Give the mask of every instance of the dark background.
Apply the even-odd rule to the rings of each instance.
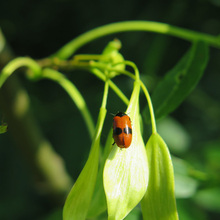
[[[220,0],[206,0],[140,1],[134,0],[120,1],[116,0],[106,1],[40,0],[36,1],[20,0],[0,1],[0,27],[15,56],[28,56],[38,59],[46,57],[53,53],[66,43],[81,34],[93,28],[110,23],[127,20],[149,20],[161,22],[214,35],[220,34]],[[55,150],[64,158],[69,174],[76,180],[87,158],[90,147],[90,139],[83,120],[75,106],[63,90],[56,84],[47,80],[34,83],[27,80],[21,73],[18,77],[30,96],[32,109],[43,134],[52,144]],[[17,220],[36,219],[46,219],[49,214],[54,212],[52,219],[59,219],[61,205],[55,205],[35,188],[33,176],[28,168],[28,164],[11,136],[9,126],[9,132],[0,136],[0,219],[4,220],[11,219]],[[197,88],[187,99],[172,115],[190,135],[191,139],[190,151],[179,157],[192,159],[194,155],[201,164],[204,156],[202,150],[206,143],[219,140],[220,114],[220,90],[219,86],[220,78],[219,72],[220,68],[220,49],[210,48],[210,59],[204,75]],[[130,60],[136,63],[151,93],[157,82],[179,59],[189,47],[190,43],[173,37],[150,33],[137,32],[117,34],[99,39],[80,49],[78,53],[100,54],[109,41],[117,37],[122,43],[121,52],[126,60]],[[75,84],[84,96],[95,121],[100,107],[103,88],[103,83],[87,73],[78,71],[66,74]],[[102,138],[104,141],[111,126],[112,115],[110,114],[126,108],[111,91],[108,100],[108,113]],[[131,81],[123,77],[115,80],[129,98],[132,87]],[[202,214],[204,219],[217,219],[218,213],[198,207]],[[4,119],[4,113],[1,113],[0,117]],[[145,106],[145,99],[141,105]],[[119,83],[123,80],[123,84]]]

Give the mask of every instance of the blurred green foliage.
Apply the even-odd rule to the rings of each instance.
[[[163,22],[193,30],[216,35],[220,34],[220,4],[218,0],[154,1],[91,1],[51,0],[32,3],[26,0],[0,1],[0,26],[12,50],[16,56],[29,56],[35,58],[45,57],[54,52],[70,40],[88,30],[101,25],[117,21],[128,20],[151,20]],[[172,154],[177,157],[173,158],[175,175],[177,203],[180,219],[186,220],[197,219],[219,219],[220,215],[220,136],[220,90],[219,86],[220,78],[220,50],[210,47],[210,59],[204,75],[196,88],[175,112],[171,114],[169,120],[165,119],[158,122],[158,129],[170,148]],[[21,82],[30,95],[31,101],[31,107],[42,131],[50,141],[57,152],[64,158],[68,172],[75,180],[79,174],[88,156],[90,140],[86,127],[75,106],[63,90],[57,85],[49,81],[43,81],[32,83],[20,76]],[[9,220],[24,220],[29,219],[38,220],[61,219],[61,212],[62,204],[54,204],[53,199],[47,197],[43,186],[35,179],[27,162],[23,158],[23,154],[18,149],[10,134],[10,124],[7,133],[0,135],[0,219]],[[156,34],[139,32],[141,33],[124,33],[106,37],[93,42],[80,50],[79,53],[100,53],[106,44],[115,37],[119,38],[122,43],[121,52],[126,60],[131,60],[137,65],[141,72],[141,77],[148,87],[150,92],[153,92],[160,78],[177,63],[190,46],[189,42],[167,36]],[[101,101],[103,87],[103,83],[83,71],[78,71],[66,74],[77,86],[84,96],[91,111],[95,122]],[[111,97],[108,101],[108,111],[103,133],[101,139],[106,140],[112,121],[111,114],[126,108],[114,94],[110,92]],[[130,80],[121,77],[115,81],[126,94],[130,95],[132,84]],[[136,219],[140,214],[138,209],[129,214],[128,219]],[[170,138],[169,130],[175,138]],[[2,111],[0,117],[4,118]]]

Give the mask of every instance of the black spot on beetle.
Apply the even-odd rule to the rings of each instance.
[[[118,127],[116,127],[113,131],[113,135],[120,135],[122,133],[122,129]]]

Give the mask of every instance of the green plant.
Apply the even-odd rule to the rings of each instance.
[[[21,67],[27,67],[26,75],[31,80],[49,79],[55,81],[66,91],[78,108],[87,126],[92,142],[89,156],[85,165],[68,196],[63,211],[63,220],[96,218],[108,209],[108,219],[123,219],[141,202],[143,219],[178,219],[174,189],[174,173],[170,154],[166,144],[157,131],[156,120],[166,116],[177,108],[194,88],[202,77],[208,60],[208,46],[220,47],[220,38],[175,27],[162,23],[143,21],[130,21],[128,22],[121,22],[100,27],[83,34],[64,46],[54,54],[41,60],[35,60],[25,57],[16,58],[8,63],[1,71],[0,82],[0,87],[4,84],[5,80],[16,70]],[[166,74],[153,92],[151,100],[146,87],[140,78],[139,70],[133,62],[125,60],[119,51],[121,44],[119,40],[115,40],[109,43],[100,55],[74,55],[79,48],[96,39],[110,34],[126,31],[148,31],[175,36],[190,41],[192,46],[171,71]],[[119,149],[116,145],[112,146],[112,133],[111,128],[105,144],[104,150],[100,152],[100,139],[107,111],[106,106],[110,87],[124,103],[127,107],[126,113],[130,115],[133,125],[133,140],[131,146],[127,149]],[[86,70],[104,82],[104,88],[103,97],[96,126],[94,124],[90,112],[84,99],[80,92],[73,83],[61,72],[78,69]],[[113,79],[120,75],[125,75],[135,81],[130,100],[126,97],[120,89],[114,84]],[[140,125],[151,122],[152,132],[146,145],[142,139],[143,132]],[[141,115],[139,106],[139,97],[141,89],[147,100],[147,104]],[[133,71],[128,71],[127,67],[131,67]]]

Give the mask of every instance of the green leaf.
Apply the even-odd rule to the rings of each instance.
[[[96,134],[93,140],[92,147],[90,152],[89,157],[83,169],[74,185],[71,190],[66,200],[63,212],[63,219],[66,220],[72,220],[79,219],[81,220],[86,219],[87,214],[92,197],[94,190],[97,177],[99,159],[100,137],[106,113],[106,109],[102,108],[101,107],[98,120],[95,134]]]
[[[105,211],[106,211],[107,207],[105,194],[103,184],[103,173],[105,162],[108,156],[112,146],[112,128],[111,131],[109,133],[105,146],[103,154],[100,165],[100,168],[98,174],[95,188],[91,203],[89,209],[87,217],[90,218],[94,218]]]
[[[127,148],[120,148],[116,145],[113,146],[111,151],[106,161],[104,169],[103,178],[104,188],[106,195],[107,204],[108,210],[108,220],[120,220],[125,218],[128,214],[140,201],[143,197],[146,191],[148,183],[148,166],[146,152],[142,136],[140,131],[139,114],[139,99],[140,85],[136,82],[134,88],[132,95],[130,103],[127,110],[132,122],[132,141],[131,145]]]
[[[149,164],[149,179],[148,188],[146,193],[141,203],[143,216],[144,219],[157,220],[161,219],[166,220],[177,220],[178,216],[176,206],[176,202],[174,192],[174,175],[172,162],[170,156],[169,150],[168,150],[167,146],[161,137],[157,134],[152,134],[146,146],[147,153]]]
[[[198,83],[204,72],[208,59],[208,47],[206,43],[202,42],[197,42],[192,45],[190,49],[182,58],[173,69],[169,71],[155,89],[152,95],[152,100],[155,111],[155,115],[157,119],[158,119],[168,114],[176,109],[184,100],[190,93]]]

